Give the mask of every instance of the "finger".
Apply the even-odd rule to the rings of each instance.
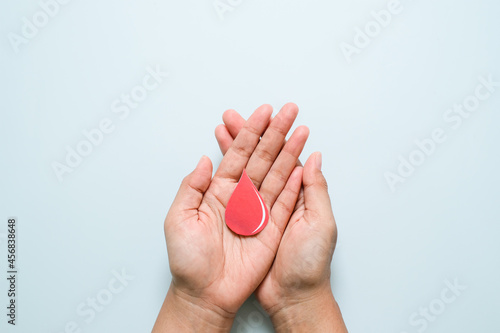
[[[194,171],[184,178],[182,182],[172,205],[170,212],[177,214],[191,210],[197,210],[202,202],[203,197],[211,182],[212,172],[212,162],[207,156],[203,156],[198,163]]]
[[[248,175],[258,189],[271,168],[282,148],[286,137],[298,114],[298,107],[292,103],[287,103],[270,123],[263,136],[249,160],[246,169]],[[282,185],[284,186],[289,175],[293,169],[291,167],[286,175],[285,181]]]
[[[224,124],[219,125],[216,129],[215,133],[216,139],[223,155],[225,155],[227,151],[238,134],[243,127],[245,125],[246,121],[239,113],[231,109],[224,112],[223,116],[223,120]]]
[[[224,123],[216,127],[215,133],[216,139],[219,145],[221,151],[224,156],[230,147],[234,139],[238,134],[245,124],[246,120],[238,113],[234,110],[230,109],[230,110],[225,111],[222,118]]]
[[[263,181],[259,191],[261,194],[268,207],[272,207],[286,184],[290,175],[297,164],[298,159],[304,147],[309,135],[309,129],[305,126],[299,126],[294,132],[283,148]]]
[[[224,113],[223,118],[224,124],[227,130],[230,134],[233,139],[235,138],[241,129],[244,125],[246,121],[239,113],[234,110],[228,110]],[[216,137],[220,148],[223,155],[226,153],[227,149],[223,149],[224,146],[226,148],[228,139],[226,136],[222,137],[218,137],[216,132]],[[300,161],[296,161],[298,166],[302,166],[302,163]],[[283,146],[286,142],[286,139],[283,143]],[[220,141],[224,139],[224,142]],[[223,146],[220,145],[223,144]]]
[[[224,178],[238,181],[242,173],[254,151],[260,140],[260,138],[264,132],[270,120],[272,112],[272,107],[269,105],[262,105],[252,114],[241,130],[222,160],[214,178]]]
[[[322,160],[321,153],[317,152],[309,157],[304,166],[303,176],[304,196],[304,200],[305,210],[311,212],[321,220],[332,217],[333,216],[330,198],[328,192],[328,188],[326,180],[321,170]]]
[[[233,138],[229,132],[226,126],[222,124],[221,124],[216,127],[215,132],[215,136],[222,154],[224,155],[233,143]]]
[[[223,115],[223,121],[234,140],[236,137],[245,124],[246,120],[237,112],[234,110],[227,110]]]
[[[288,180],[283,190],[280,194],[270,212],[270,215],[280,231],[283,232],[292,214],[300,192],[302,183],[302,178],[303,168],[299,166],[295,167]]]

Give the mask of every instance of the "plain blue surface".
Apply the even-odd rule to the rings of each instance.
[[[217,164],[221,158],[213,133],[225,109],[234,108],[247,118],[258,105],[269,102],[277,109],[291,100],[301,107],[297,123],[309,126],[312,132],[302,158],[315,151],[323,151],[323,169],[328,180],[339,230],[339,241],[332,265],[334,292],[350,332],[496,332],[500,326],[499,203],[499,155],[500,87],[463,119],[459,127],[444,118],[446,111],[474,94],[482,75],[500,81],[500,7],[496,1],[401,1],[401,10],[362,48],[348,61],[340,46],[354,43],[357,33],[375,20],[372,12],[387,9],[389,1],[232,1],[232,9],[219,16],[211,1],[72,1],[59,7],[59,11],[15,52],[11,32],[22,37],[23,17],[30,19],[42,9],[37,1],[3,2],[0,6],[1,89],[0,154],[0,270],[6,271],[5,234],[9,215],[19,218],[19,273],[18,326],[8,326],[2,313],[1,332],[61,332],[74,321],[84,332],[146,332],[151,330],[170,281],[162,223],[182,178],[193,169],[201,155],[206,154]],[[68,145],[73,150],[85,137],[82,132],[96,128],[107,118],[114,129],[60,182],[53,169],[54,162],[65,163]],[[430,138],[435,129],[441,129],[447,138],[392,191],[383,174],[397,172],[400,156],[407,160],[418,147],[415,142]],[[117,110],[114,101],[133,91],[138,94],[149,69],[157,67],[170,74],[134,108]],[[270,324],[251,299],[243,306],[234,325],[234,332],[273,332]],[[87,299],[99,297],[106,305],[92,316]],[[119,293],[116,277],[123,269],[130,278]],[[6,280],[1,279],[0,304],[6,304]],[[448,285],[457,282],[467,288],[454,294]],[[428,319],[420,313],[431,307]]]

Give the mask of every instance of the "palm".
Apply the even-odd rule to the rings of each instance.
[[[291,294],[294,290],[316,284],[322,278],[329,277],[329,265],[333,253],[337,235],[335,222],[330,209],[322,217],[305,205],[317,198],[310,198],[306,200],[303,186],[298,196],[293,213],[290,217],[287,227],[283,234],[273,263],[268,273],[258,288],[255,292],[256,296],[265,309],[271,309],[276,306],[275,301],[282,295]],[[225,131],[216,132],[217,139],[223,154],[225,154],[233,139],[238,134],[245,122],[243,118],[235,112],[225,116]],[[309,181],[312,181],[311,168],[309,164],[307,170]]]
[[[269,126],[261,140],[257,129],[242,130],[242,136],[236,138],[233,147],[227,153],[213,178],[204,185],[205,189],[197,189],[198,195],[203,195],[197,207],[178,207],[174,204],[167,217],[165,226],[170,265],[174,282],[188,293],[196,293],[218,306],[230,312],[236,312],[238,308],[262,281],[271,266],[282,235],[296,202],[301,180],[300,170],[294,171],[296,162],[309,133],[303,129],[298,129],[289,141],[288,152],[285,156],[280,155],[281,145],[276,139],[276,135],[285,136],[296,115],[290,115],[285,114],[287,131],[273,131],[273,124]],[[252,237],[239,236],[225,226],[224,218],[225,208],[241,174],[243,167],[259,189],[270,212],[268,225],[262,232]],[[254,126],[266,129],[267,123],[254,120]],[[275,155],[273,159],[262,160],[262,149],[267,149],[266,156]]]
[[[280,234],[274,230],[278,224],[282,223],[283,217],[271,215],[266,229],[254,237],[239,236],[226,227],[222,218],[229,198],[228,194],[234,190],[236,183],[224,180],[218,182],[214,181],[206,193],[197,213],[188,219],[177,223],[181,226],[177,233],[176,238],[171,241],[171,245],[176,247],[176,257],[172,258],[174,268],[182,274],[191,277],[190,285],[195,285],[206,292],[205,296],[213,299],[222,297],[217,305],[225,309],[234,309],[247,298],[250,293],[256,288],[270,267],[280,240]],[[184,263],[190,263],[187,267],[182,267]],[[193,244],[186,248],[185,243]]]
[[[317,279],[318,276],[323,276],[322,272],[317,271],[324,270],[325,264],[331,257],[329,253],[331,248],[320,244],[331,244],[331,236],[323,234],[324,242],[318,241],[318,233],[310,226],[314,225],[314,221],[311,221],[312,217],[305,209],[304,204],[295,211],[290,220],[289,225],[285,231],[277,252],[275,261],[266,277],[256,291],[256,296],[265,308],[271,308],[275,306],[272,302],[276,295],[291,294],[295,290],[314,283],[311,278]]]
[[[304,239],[303,230],[303,223],[297,223],[304,218],[303,192],[302,190],[299,199],[302,201],[297,203],[296,209],[290,219],[289,225],[283,234],[274,263],[262,283],[256,291],[256,296],[266,309],[274,305],[268,304],[270,299],[275,299],[274,295],[281,293],[280,288],[286,288],[284,281],[289,281],[292,283],[300,279],[302,270],[300,266],[302,263],[302,257],[304,253],[300,248]]]

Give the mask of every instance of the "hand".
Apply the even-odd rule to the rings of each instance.
[[[321,171],[321,153],[315,153],[306,162],[303,171],[303,183],[296,206],[283,236],[274,262],[269,272],[255,293],[257,298],[265,310],[269,313],[277,331],[281,330],[286,331],[303,328],[309,330],[314,327],[314,331],[347,332],[345,325],[332,293],[330,283],[330,266],[337,238],[337,230],[327,189],[327,183]],[[224,113],[223,120],[226,125],[219,125],[216,130],[216,137],[223,154],[229,149],[233,141],[245,124],[245,120],[234,110],[229,110]]]
[[[166,329],[195,329],[203,327],[203,331],[229,329],[237,310],[263,280],[271,266],[283,233],[295,205],[302,181],[302,169],[295,166],[309,134],[307,127],[298,127],[283,147],[283,142],[297,115],[299,109],[293,104],[286,104],[269,124],[273,108],[267,105],[259,107],[240,130],[234,141],[226,150],[224,157],[212,180],[212,165],[209,158],[203,157],[194,171],[184,179],[165,221],[165,233],[170,267],[172,274],[172,283],[153,331],[160,332]],[[223,216],[229,199],[244,169],[258,188],[269,210],[269,221],[265,229],[255,236],[246,237],[235,234],[225,225]]]

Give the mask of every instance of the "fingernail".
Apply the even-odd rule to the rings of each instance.
[[[319,152],[318,151],[316,158],[316,165],[319,171],[320,170],[321,172],[322,164],[322,154]]]

